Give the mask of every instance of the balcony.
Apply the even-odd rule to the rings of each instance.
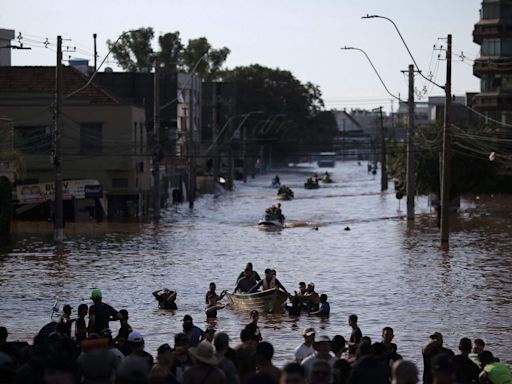
[[[512,73],[512,57],[500,56],[501,57],[493,56],[481,56],[474,61],[473,68],[473,74],[478,77],[488,74],[508,74]]]
[[[474,96],[473,101],[473,108],[480,111],[499,111],[512,110],[512,93],[504,93],[491,92],[487,93],[481,93]]]
[[[473,35],[473,39],[474,43],[481,45],[484,38],[512,38],[512,20],[494,19],[482,19],[474,26]]]

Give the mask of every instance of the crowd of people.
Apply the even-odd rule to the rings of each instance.
[[[204,330],[194,324],[190,314],[182,317],[182,329],[176,331],[172,345],[164,342],[154,354],[146,350],[143,333],[130,327],[128,310],[118,310],[103,302],[102,290],[93,289],[91,295],[92,305],[81,303],[74,319],[71,305],[65,305],[59,319],[44,326],[33,340],[33,344],[8,340],[8,329],[0,326],[0,383],[56,383],[60,384],[83,383],[135,383],[234,384],[243,383],[296,384],[412,384],[420,382],[416,364],[403,358],[398,352],[398,346],[393,342],[394,330],[390,327],[383,327],[381,340],[373,342],[370,337],[364,335],[358,324],[358,315],[352,314],[347,319],[352,331],[347,339],[341,335],[330,337],[325,334],[317,335],[315,328],[309,327],[302,332],[303,339],[288,357],[289,362],[280,369],[273,364],[274,348],[270,338],[264,338],[258,325],[259,313],[256,309],[250,312],[250,322],[241,328],[239,341],[231,340],[227,333],[218,331],[212,324]],[[512,384],[510,369],[486,350],[484,340],[463,338],[459,342],[457,354],[443,345],[443,334],[434,331],[422,349],[423,359],[423,384],[468,384],[475,383]],[[272,286],[286,290],[277,279],[274,269],[266,269],[263,280],[249,262],[237,281],[235,290],[250,292]],[[298,301],[300,310],[306,309],[311,315],[329,311],[326,295],[318,295],[312,282],[306,284],[301,282],[292,299]],[[227,291],[216,294],[216,285],[211,283],[205,297],[205,312],[208,318],[216,317],[216,312],[224,306],[219,303]],[[174,291],[163,290],[152,293],[157,297],[161,295],[177,298]],[[119,331],[115,337],[110,330],[110,322],[119,321]],[[287,309],[291,311],[294,307],[293,303]]]

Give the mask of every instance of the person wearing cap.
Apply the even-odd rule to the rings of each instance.
[[[315,290],[315,285],[313,282],[309,282],[306,287],[306,291],[303,296],[304,300],[303,300],[307,311],[309,312],[313,311],[317,311],[319,307],[320,298],[318,293]]]
[[[134,356],[139,356],[145,359],[148,363],[150,368],[153,366],[154,362],[153,356],[149,353],[144,350],[145,344],[143,336],[137,331],[132,331],[128,336],[127,340],[130,346],[131,352],[129,356],[136,355]]]
[[[103,329],[109,328],[109,321],[119,320],[121,316],[113,307],[107,304],[102,302],[102,293],[100,289],[94,288],[91,293],[91,299],[94,303],[89,309],[89,319],[88,330],[89,334],[94,333],[100,334]]]
[[[144,340],[142,336],[139,332],[134,331],[129,334],[128,339],[132,352],[121,362],[118,372],[118,382],[122,383],[125,382],[133,382],[127,380],[134,380],[134,382],[145,382],[148,378],[154,362],[153,357],[148,352],[144,351]]]
[[[226,377],[226,384],[239,384],[240,382],[236,366],[234,364],[226,355],[230,349],[229,344],[230,338],[225,332],[221,332],[216,334],[214,338],[213,344],[215,348],[215,355],[219,361],[218,367],[223,370]]]
[[[246,272],[249,271],[254,280],[257,281],[261,280],[260,276],[253,268],[253,264],[250,262],[248,262],[244,270],[239,275],[237,279],[237,281],[246,276]]]
[[[276,287],[281,289],[282,290],[287,294],[289,293],[272,272],[272,270],[268,268],[266,269],[265,270],[265,277],[261,280],[249,290],[249,293],[253,293],[256,292],[261,286],[264,291],[270,289],[276,288]]]
[[[215,355],[214,347],[211,343],[204,341],[196,347],[190,348],[190,353],[196,362],[197,363],[185,372],[183,378],[183,384],[197,384],[201,383],[216,384],[226,384],[226,377],[223,371],[217,367],[219,360]]]
[[[305,370],[307,376],[309,377],[312,368],[315,363],[322,360],[327,362],[330,366],[332,368],[337,360],[330,354],[331,350],[331,341],[329,337],[325,335],[322,335],[313,343],[313,347],[316,353],[305,358],[301,363]]]
[[[205,333],[203,330],[193,324],[193,320],[191,316],[187,314],[183,319],[183,332],[189,339],[191,347],[195,347],[204,339]]]
[[[300,363],[307,357],[314,354],[315,350],[313,347],[313,344],[315,340],[315,332],[314,328],[306,328],[303,333],[304,342],[297,347],[294,352],[295,362]]]
[[[454,364],[456,379],[457,384],[466,384],[477,383],[480,372],[480,370],[468,356],[471,351],[472,344],[470,338],[462,338],[459,342],[459,346],[460,354],[455,356],[453,360]]]
[[[432,365],[431,364],[434,357],[440,354],[446,354],[451,356],[455,356],[452,350],[443,347],[443,336],[440,332],[436,332],[431,333],[429,342],[422,348],[423,361],[424,365],[423,376],[423,381],[425,384],[429,384],[433,382],[432,369]]]
[[[71,332],[72,324],[75,320],[76,319],[71,319],[72,307],[68,304],[67,304],[63,306],[63,313],[60,319],[60,323],[62,323],[64,327],[64,333],[67,337],[71,337]]]

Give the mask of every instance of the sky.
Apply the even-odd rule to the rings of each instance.
[[[339,49],[345,45],[364,49],[392,94],[407,99],[408,77],[403,72],[412,61],[392,24],[385,19],[360,19],[363,15],[374,14],[390,17],[397,25],[423,74],[427,76],[431,73],[436,82],[443,85],[446,80],[446,35],[453,34],[452,93],[459,95],[469,92],[479,91],[479,81],[472,73],[472,62],[479,54],[479,46],[473,43],[472,34],[474,25],[479,19],[480,0],[259,0],[150,0],[146,1],[120,0],[91,0],[78,2],[74,0],[0,0],[0,28],[15,29],[17,37],[20,33],[26,46],[32,46],[32,50],[12,50],[12,65],[55,65],[56,58],[55,49],[56,35],[62,35],[65,47],[76,47],[78,52],[64,53],[65,57],[93,58],[93,32],[98,34],[99,63],[108,52],[106,39],[114,40],[124,31],[141,27],[153,27],[156,35],[179,30],[184,44],[190,39],[205,36],[214,48],[227,47],[232,51],[225,64],[229,68],[257,63],[269,67],[289,70],[302,82],[311,82],[320,86],[326,109],[375,108],[382,105],[389,112],[392,106],[396,110],[398,106],[387,93],[364,55],[357,51]],[[418,96],[422,93],[424,101],[429,96],[443,95],[443,91],[416,76],[415,81]],[[109,56],[105,65],[116,68],[115,61]],[[50,44],[46,47],[42,44],[47,38]]]

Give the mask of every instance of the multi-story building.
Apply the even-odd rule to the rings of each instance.
[[[512,0],[483,0],[479,22],[475,24],[473,34],[473,41],[481,46],[480,56],[475,60],[473,70],[475,76],[479,77],[481,81],[480,92],[473,99],[473,108],[494,119],[508,124],[512,123]]]
[[[151,185],[150,161],[151,157],[147,149],[147,138],[144,108],[120,100],[93,82],[87,86],[88,77],[73,67],[63,67],[63,101],[61,138],[63,178],[68,181],[88,180],[87,184],[75,183],[75,192],[65,193],[65,216],[69,219],[79,220],[82,212],[90,212],[93,217],[125,218],[144,215],[147,210]],[[54,137],[53,121],[55,93],[55,67],[17,67],[5,66],[0,68],[0,114],[10,119],[15,132],[15,146],[22,155],[26,170],[24,178],[16,181],[20,185],[26,185],[18,199],[22,203],[33,202],[22,210],[26,216],[31,209],[39,210],[40,216],[51,212],[51,194],[43,194],[44,190],[50,189],[55,176],[55,171],[52,156]],[[83,89],[74,95],[68,96],[79,89]]]

